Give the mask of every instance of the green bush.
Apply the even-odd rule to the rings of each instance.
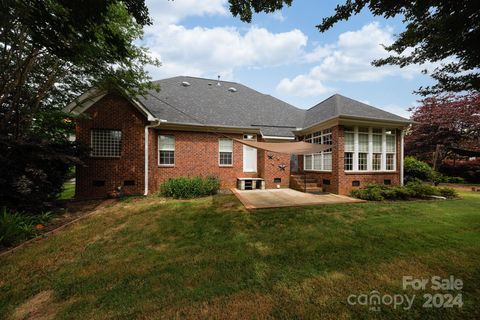
[[[440,194],[437,188],[431,185],[425,183],[421,183],[414,181],[410,182],[408,182],[404,187],[411,191],[411,196],[415,198],[426,198],[433,195],[438,195]]]
[[[404,158],[404,169],[405,181],[413,181],[416,179],[423,181],[431,181],[435,175],[435,171],[425,162],[418,160],[412,156],[408,156]]]
[[[350,196],[361,199],[372,201],[395,200],[407,200],[413,198],[428,198],[434,195],[440,195],[449,198],[454,198],[458,196],[457,192],[453,189],[444,187],[438,188],[422,182],[412,181],[403,186],[388,186],[376,184],[369,184],[362,188],[351,191]]]
[[[9,211],[4,207],[0,214],[0,245],[7,247],[26,240],[32,237],[36,234],[35,223],[35,218],[28,216],[23,215],[19,213]]]
[[[186,199],[216,194],[220,187],[220,183],[218,177],[210,176],[205,178],[199,177],[181,177],[170,179],[161,184],[160,189],[163,196],[176,198],[179,199]]]
[[[443,196],[447,198],[456,198],[458,197],[458,193],[455,189],[446,187],[441,187],[437,189],[442,197]]]

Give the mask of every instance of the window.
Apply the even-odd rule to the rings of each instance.
[[[386,152],[389,153],[394,153],[395,151],[395,136],[393,135],[386,135]]]
[[[359,153],[358,156],[358,170],[363,171],[367,170],[367,162],[368,154],[366,153]]]
[[[359,152],[368,152],[369,150],[368,136],[369,137],[368,132],[367,134],[361,133],[359,133],[358,138],[359,148]]]
[[[329,149],[320,153],[308,155],[305,156],[304,170],[327,171],[332,171],[332,157],[331,152],[333,150]],[[306,135],[304,140],[306,142],[318,144],[326,144],[330,145],[333,143],[332,138],[332,129],[330,128],[322,131],[318,131],[311,134]]]
[[[344,169],[345,171],[349,171],[353,170],[353,152],[345,152],[344,157]]]
[[[344,170],[357,171],[366,171],[395,170],[396,137],[396,133],[395,129],[372,128],[364,127],[345,127],[344,131],[344,147],[345,153]]]
[[[386,154],[386,170],[394,170],[394,154],[388,153],[390,154]]]
[[[243,136],[243,140],[252,140],[256,141],[257,140],[257,136],[254,134],[244,134]]]
[[[219,139],[219,165],[222,166],[231,166],[233,163],[233,140],[229,139],[225,139],[221,138],[223,139]]]
[[[175,163],[175,136],[159,135],[158,141],[159,159],[159,165],[168,166],[173,166]]]
[[[332,170],[332,153],[330,152],[325,152],[324,155],[323,170],[328,170],[326,171]]]
[[[305,170],[312,170],[312,155],[305,155],[305,162],[304,166]]]
[[[313,166],[312,170],[321,170],[322,164],[322,155],[319,153],[313,155]]]
[[[381,164],[382,154],[380,153],[375,153],[371,156],[373,156],[372,161],[372,170],[376,171],[381,170]]]
[[[372,138],[373,146],[373,152],[376,153],[381,153],[382,151],[382,135],[380,134],[373,134]]]
[[[120,157],[121,153],[121,143],[122,131],[118,130],[93,129],[91,132],[91,157]]]
[[[349,152],[353,152],[354,150],[354,133],[352,132],[346,132],[345,135],[345,151]]]

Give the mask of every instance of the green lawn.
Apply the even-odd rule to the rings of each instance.
[[[462,200],[375,203],[267,210],[247,212],[231,194],[188,201],[163,201],[159,198],[132,198],[114,204],[53,236],[28,246],[10,255],[0,257],[0,316],[23,319],[29,316],[80,319],[236,318],[245,319],[281,318],[296,319],[400,318],[405,319],[480,319],[480,193],[462,192]],[[402,276],[425,278],[451,275],[463,280],[462,294],[464,304],[462,308],[439,309],[422,307],[424,291],[402,290]],[[417,294],[411,310],[407,311],[383,305],[379,311],[371,311],[367,306],[346,304],[349,294],[367,294],[376,289],[382,294]]]
[[[75,182],[69,181],[68,181],[63,184],[64,188],[62,192],[60,193],[59,198],[60,200],[64,200],[73,199],[75,195]]]

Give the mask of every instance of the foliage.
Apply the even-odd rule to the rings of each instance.
[[[151,58],[145,48],[137,46],[135,41],[142,36],[142,28],[150,22],[144,0],[65,1],[61,0],[40,1],[32,0],[0,1],[0,167],[2,171],[0,178],[0,203],[19,209],[30,208],[41,212],[43,203],[52,200],[60,190],[68,168],[78,163],[79,147],[68,140],[73,131],[74,123],[62,110],[67,104],[91,87],[96,87],[102,90],[114,90],[127,93],[133,96],[144,93],[148,89],[155,88],[143,67],[147,64],[159,65],[158,61]]]
[[[74,1],[0,1],[0,69],[3,75],[0,79],[0,134],[17,139],[40,135],[47,140],[65,136],[65,129],[62,120],[66,117],[61,111],[66,104],[91,87],[97,87],[105,89],[116,88],[134,95],[152,87],[143,66],[150,63],[159,64],[156,60],[150,58],[146,49],[135,45],[134,40],[142,36],[142,23],[149,23],[143,1],[119,1],[115,0],[78,2]]]
[[[325,18],[317,28],[323,33],[340,21],[346,20],[359,13],[366,8],[375,16],[382,16],[386,18],[401,17],[406,25],[406,29],[400,33],[394,43],[384,47],[393,54],[386,58],[377,60],[372,63],[376,66],[381,66],[389,64],[404,67],[411,64],[423,64],[427,62],[445,62],[433,71],[432,78],[437,81],[432,87],[420,88],[419,92],[425,95],[433,93],[448,92],[480,91],[480,47],[478,41],[480,34],[480,19],[478,1],[474,0],[406,1],[408,0],[394,1],[383,0],[377,1],[348,1],[336,6],[334,15]],[[292,0],[242,1],[230,0],[230,10],[234,16],[240,15],[241,20],[251,22],[252,12],[270,12],[280,9],[285,5],[291,5]]]
[[[170,179],[161,184],[160,188],[162,196],[184,199],[194,198],[199,197],[216,194],[220,187],[220,183],[218,177],[210,176],[205,178],[201,177],[181,177]]]
[[[478,149],[480,138],[480,94],[469,94],[471,95],[458,96],[450,95],[426,98],[420,102],[420,106],[409,109],[413,112],[411,119],[415,121],[405,138],[405,150],[406,154],[414,155],[418,158],[424,160],[432,161],[432,155],[435,150],[437,145],[441,145],[439,157],[439,162],[444,159],[453,155],[449,150],[450,147],[457,147],[467,149]]]
[[[430,165],[425,162],[418,160],[412,156],[406,156],[404,159],[404,171],[405,181],[411,181],[417,179],[424,181],[431,181],[434,175],[434,170],[430,166]]]
[[[455,164],[451,161],[445,161],[440,165],[439,170],[444,174],[451,176],[455,176],[463,178],[465,182],[472,183],[480,183],[480,160],[475,160],[473,161],[456,161]]]
[[[427,198],[434,195],[440,195],[449,198],[454,198],[458,196],[457,192],[454,189],[445,187],[438,188],[418,181],[412,181],[403,186],[388,186],[376,184],[369,184],[363,188],[352,190],[350,194],[353,197],[365,200],[373,201],[394,200],[407,200],[413,198]]]
[[[38,217],[26,216],[22,214],[15,212],[8,211],[4,206],[0,213],[0,246],[8,247],[21,242],[27,240],[32,237],[37,233],[35,226],[38,223],[44,223],[46,219],[39,219]]]
[[[39,212],[45,210],[47,203],[56,199],[58,193],[62,190],[63,184],[69,174],[71,166],[79,163],[78,157],[85,154],[85,149],[75,143],[66,141],[57,143],[53,142],[47,143],[41,141],[33,142],[14,141],[0,138],[0,162],[2,165],[0,168],[0,205],[9,207],[18,211]]]
[[[438,187],[439,194],[444,197],[449,198],[456,198],[458,197],[458,193],[455,189],[446,187],[440,187],[439,189]]]

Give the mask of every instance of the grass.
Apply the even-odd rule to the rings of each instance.
[[[28,246],[10,255],[0,257],[0,317],[24,318],[31,316],[70,319],[143,318],[147,319],[222,318],[258,319],[273,318],[304,319],[392,318],[403,319],[479,319],[480,312],[480,193],[462,192],[462,200],[371,203],[267,210],[247,212],[233,195],[224,195],[186,201],[171,200],[167,201],[154,197],[134,198],[116,203],[53,236]],[[452,275],[463,280],[463,308],[422,308],[423,291],[402,290],[402,276],[429,278],[436,275],[446,277]],[[346,304],[349,294],[368,294],[373,290],[390,294],[417,294],[412,310],[407,311],[383,305],[378,313],[365,306]]]
[[[68,181],[64,183],[64,188],[62,192],[60,193],[59,198],[60,200],[64,200],[73,199],[75,195],[75,182],[69,181]]]

